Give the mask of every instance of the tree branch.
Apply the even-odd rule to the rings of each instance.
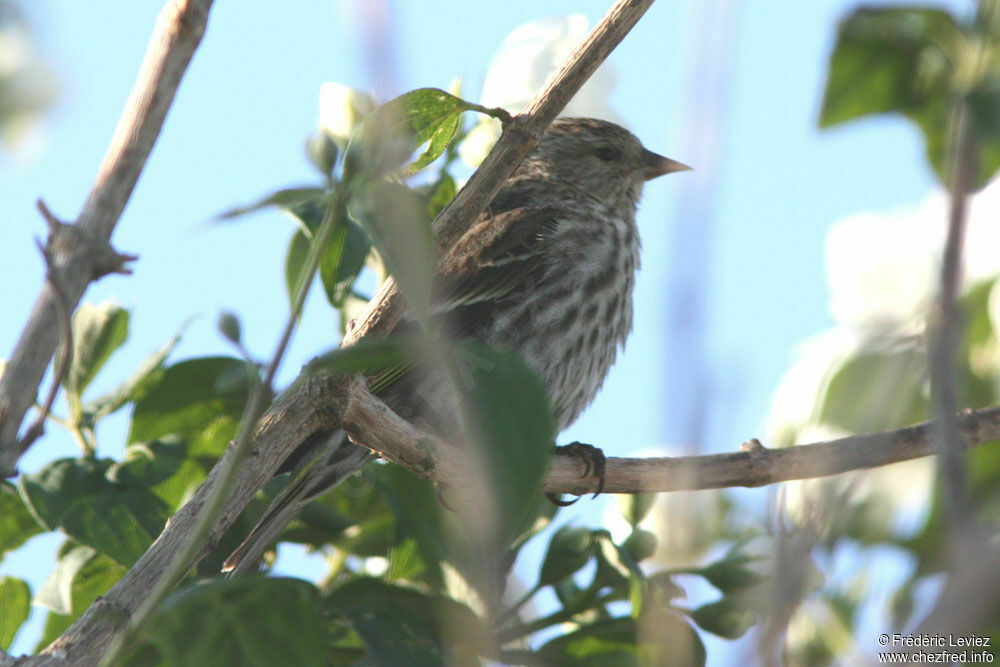
[[[109,244],[112,233],[152,150],[181,79],[204,32],[212,0],[170,0],[161,12],[135,84],[87,199],[74,226],[65,226],[73,232],[60,235],[51,230],[47,247],[58,270],[58,281],[71,311],[75,308],[89,284],[104,275],[99,263],[113,252]],[[59,301],[50,281],[46,281],[0,379],[0,477],[14,476],[18,459],[26,447],[17,438],[26,412],[34,402],[41,382],[60,338]]]
[[[619,0],[547,86],[521,115],[511,121],[494,150],[466,186],[435,221],[439,255],[470,226],[519,163],[537,144],[538,138],[585,81],[651,5],[653,0]],[[259,421],[252,451],[253,463],[239,467],[234,491],[214,526],[209,541],[191,565],[207,554],[253,496],[270,478],[282,462],[310,433],[338,428],[353,401],[352,416],[356,417],[368,400],[357,381],[325,377],[300,378]],[[47,647],[42,655],[30,659],[24,664],[63,659],[74,665],[96,665],[107,647],[141,603],[150,581],[157,581],[184,543],[184,535],[190,530],[219,479],[219,471],[233,454],[231,446],[193,497],[169,522],[154,544],[108,593],[95,602],[60,638]],[[395,321],[401,307],[393,282],[389,279],[342,343],[349,346],[364,336],[384,334]],[[109,609],[121,620],[117,623],[109,622]],[[458,462],[458,457],[445,459],[441,466]],[[203,0],[202,19],[207,14],[208,0]],[[155,35],[164,33],[160,25]]]
[[[745,443],[738,452],[697,456],[634,458],[607,458],[604,492],[624,494],[741,487],[757,487],[790,480],[815,478],[875,467],[936,454],[937,421],[928,421],[906,428],[778,449],[767,448],[755,439]],[[396,414],[358,382],[349,391],[342,426],[355,441],[425,478],[460,486],[466,478],[457,453],[467,450],[419,430]],[[582,495],[598,492],[598,479],[584,475],[585,463],[573,457],[553,456],[543,492]],[[1000,406],[958,413],[954,418],[961,441],[973,446],[1000,439]]]
[[[434,230],[439,261],[446,265],[449,249],[472,225],[520,163],[537,145],[542,134],[586,81],[634,26],[652,4],[653,0],[618,0],[528,106],[504,126],[502,135],[480,167],[434,221]],[[397,323],[403,308],[394,279],[385,281],[364,312],[349,330],[342,341],[343,346],[351,345],[368,336],[385,334]]]

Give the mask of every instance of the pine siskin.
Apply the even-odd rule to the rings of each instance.
[[[549,395],[558,432],[568,427],[594,398],[632,327],[632,291],[639,260],[640,242],[634,217],[645,180],[690,168],[645,149],[633,134],[616,124],[595,119],[566,118],[555,121],[532,152],[502,187],[488,209],[452,250],[463,260],[450,265],[468,268],[435,277],[434,313],[446,315],[449,334],[513,349],[540,375]],[[236,575],[255,568],[261,555],[306,502],[350,476],[372,459],[370,451],[349,442],[343,432],[315,434],[296,450],[282,469],[292,471],[292,481],[273,503],[245,542],[227,559],[223,570]],[[411,372],[376,392],[399,415],[440,434],[454,433],[457,423],[454,398],[439,374]]]

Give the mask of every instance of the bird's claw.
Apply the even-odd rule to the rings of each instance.
[[[555,447],[555,454],[560,455],[573,456],[583,461],[585,467],[581,477],[586,477],[592,474],[598,479],[598,487],[592,498],[596,498],[604,490],[605,480],[606,457],[600,448],[582,442],[574,442],[567,445]],[[546,497],[554,504],[561,507],[570,505],[576,502],[577,498],[571,501],[563,501],[557,494],[545,493]]]

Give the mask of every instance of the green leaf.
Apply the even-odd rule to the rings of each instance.
[[[42,528],[30,512],[12,484],[6,481],[0,481],[0,560],[9,552],[19,547],[32,537],[42,532]]]
[[[133,443],[126,448],[124,461],[113,465],[108,469],[107,476],[110,481],[129,485],[148,487],[155,492],[158,485],[174,476],[184,463],[187,457],[187,445],[183,439],[175,435],[169,435],[150,443]]]
[[[124,382],[103,396],[83,405],[82,410],[86,421],[91,424],[103,417],[116,411],[129,402],[136,402],[144,396],[147,389],[161,377],[163,363],[180,340],[179,330],[167,343],[144,360],[132,375]]]
[[[128,444],[153,441],[163,436],[174,434],[189,438],[213,434],[200,441],[208,446],[197,448],[198,453],[220,454],[233,435],[222,431],[234,430],[242,411],[247,395],[246,387],[223,392],[218,389],[219,379],[234,371],[241,372],[246,368],[242,360],[229,357],[203,357],[182,361],[168,368],[160,380],[136,406],[127,440]]]
[[[320,372],[343,374],[368,373],[401,364],[409,364],[421,359],[426,349],[426,344],[421,337],[408,335],[393,335],[385,338],[373,339],[364,339],[353,345],[328,351],[312,359],[305,368],[306,373],[313,374]]]
[[[306,150],[307,156],[312,164],[326,177],[330,178],[334,169],[338,155],[338,148],[332,137],[325,131],[319,130],[310,137],[306,143]]]
[[[351,292],[351,288],[364,265],[371,247],[371,242],[367,234],[354,222],[345,217],[337,221],[329,243],[323,250],[320,258],[319,273],[328,302],[336,308],[340,308]],[[285,260],[285,281],[290,304],[294,304],[302,271],[307,259],[311,245],[311,240],[318,231],[326,212],[326,207],[333,203],[325,200],[322,207],[301,207],[291,212],[301,224],[290,241]]]
[[[1000,57],[990,28],[979,25],[962,27],[944,10],[901,7],[897,8],[863,8],[855,11],[840,24],[836,44],[831,58],[819,123],[822,128],[871,114],[895,112],[904,114],[920,128],[924,135],[928,160],[943,184],[950,183],[952,163],[949,153],[951,114],[954,102],[962,102],[969,113],[970,129],[977,141],[978,161],[972,189],[984,186],[1000,168]]]
[[[443,664],[468,664],[485,648],[488,635],[481,619],[467,607],[446,597],[386,583],[370,578],[356,578],[336,588],[325,601],[324,609],[337,622],[347,625],[361,637],[367,649],[365,664],[380,665],[436,666]]]
[[[636,493],[619,496],[617,497],[623,516],[631,526],[637,526],[649,513],[654,506],[659,494],[654,493]]]
[[[582,527],[563,526],[552,535],[539,573],[539,585],[553,585],[568,577],[582,568],[593,558],[594,548],[590,529]]]
[[[553,667],[573,667],[636,666],[655,665],[663,667],[704,665],[706,660],[705,649],[695,631],[674,613],[662,612],[646,615],[639,620],[631,618],[615,618],[598,621],[556,638],[541,647],[537,652],[545,665]]]
[[[911,343],[888,348],[861,350],[834,370],[819,401],[818,419],[853,433],[865,433],[905,426],[920,420],[928,413],[927,399],[923,391],[923,384],[926,373],[926,352],[920,347]]]
[[[239,318],[235,314],[225,311],[219,314],[217,321],[217,326],[221,334],[229,341],[237,344],[241,341],[241,326]]]
[[[949,13],[940,10],[903,8],[863,8],[854,11],[839,24],[836,44],[831,57],[827,82],[821,107],[820,126],[826,127],[871,114],[890,112],[908,112],[925,107],[931,100],[947,95],[951,65],[949,52],[960,37],[960,30]]]
[[[730,552],[726,557],[701,569],[697,572],[724,594],[758,584],[768,578],[748,567],[761,559],[759,556],[734,552]]]
[[[406,300],[412,314],[421,322],[426,321],[430,298],[434,244],[426,206],[419,194],[399,183],[373,182],[357,188],[348,202],[349,215],[368,233]]]
[[[216,216],[217,221],[230,220],[267,207],[276,207],[291,212],[310,206],[321,205],[326,197],[325,191],[319,188],[311,187],[300,187],[279,190],[251,204],[232,208]]]
[[[177,439],[183,441],[187,454],[181,466],[170,478],[159,483],[153,491],[174,510],[190,488],[197,486],[236,433],[247,398],[249,386],[247,380],[235,385],[225,380],[234,377],[245,377],[246,365],[242,360],[228,357],[205,357],[183,361],[167,368],[158,381],[135,406],[126,444],[147,446],[156,442],[173,447],[178,446]],[[159,455],[167,455],[167,449],[160,448]],[[173,464],[163,461],[168,468]]]
[[[128,336],[129,312],[116,305],[106,304],[97,305],[84,301],[72,317],[73,341],[73,356],[69,370],[62,383],[69,394],[79,397],[114,351],[122,345]],[[57,359],[56,366],[61,362]]]
[[[68,542],[61,551],[54,571],[34,599],[34,604],[50,608],[44,632],[36,650],[40,650],[60,636],[94,601],[99,595],[103,595],[119,580],[126,570],[123,566],[85,546],[75,546]],[[114,616],[109,610],[107,619],[101,621],[110,624],[123,623],[127,618]]]
[[[320,276],[328,302],[335,308],[340,308],[351,293],[351,289],[364,265],[371,248],[371,239],[353,220],[344,219],[338,225],[332,236],[330,243],[322,255],[319,270]]]
[[[315,587],[299,579],[246,577],[235,579],[210,581],[184,589],[170,596],[144,627],[142,642],[134,653],[122,662],[126,665],[146,664],[152,649],[158,654],[158,665],[230,665],[265,666],[280,665],[325,666],[328,635],[323,623]]]
[[[752,611],[732,598],[725,597],[721,600],[703,605],[691,612],[691,617],[702,629],[727,639],[737,639],[756,623],[757,615]]]
[[[540,497],[540,491],[554,443],[555,427],[544,385],[533,371],[514,353],[497,351],[482,345],[468,341],[455,346],[455,362],[466,421],[477,443],[484,468],[490,474],[492,498],[499,512],[503,525],[501,537],[505,544],[511,542],[531,526]]]
[[[4,576],[0,578],[0,620],[0,650],[8,651],[19,629],[29,616],[31,591],[27,583],[21,579]]]
[[[442,173],[437,181],[429,186],[423,193],[427,198],[427,203],[428,213],[431,218],[435,218],[454,197],[457,192],[457,186],[453,178],[448,173]]]
[[[21,494],[37,518],[50,530],[58,528],[77,541],[93,548],[126,566],[131,566],[146,550],[162,529],[169,515],[166,504],[145,488],[112,482],[105,476],[114,461],[85,459],[58,459],[36,473],[22,476],[19,482]]]
[[[633,528],[632,532],[622,545],[621,548],[628,553],[634,562],[638,563],[652,556],[656,551],[658,540],[655,534],[640,528]]]
[[[444,150],[456,132],[462,111],[478,108],[440,89],[424,88],[408,92],[379,107],[355,127],[345,153],[344,166],[344,180],[350,183],[365,182],[377,179],[400,166],[423,143],[428,143],[428,147],[410,167],[410,173],[417,171],[435,160]]]

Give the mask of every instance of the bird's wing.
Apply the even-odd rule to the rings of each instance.
[[[567,215],[565,208],[553,205],[521,207],[495,214],[487,214],[463,235],[455,245],[434,280],[431,310],[433,329],[455,340],[474,336],[480,324],[491,319],[498,302],[505,298],[517,298],[521,290],[544,279],[545,244],[559,220]],[[369,380],[373,391],[379,392],[404,379],[413,368],[413,363],[386,369]],[[392,333],[402,333],[415,327],[414,323],[404,318]]]

